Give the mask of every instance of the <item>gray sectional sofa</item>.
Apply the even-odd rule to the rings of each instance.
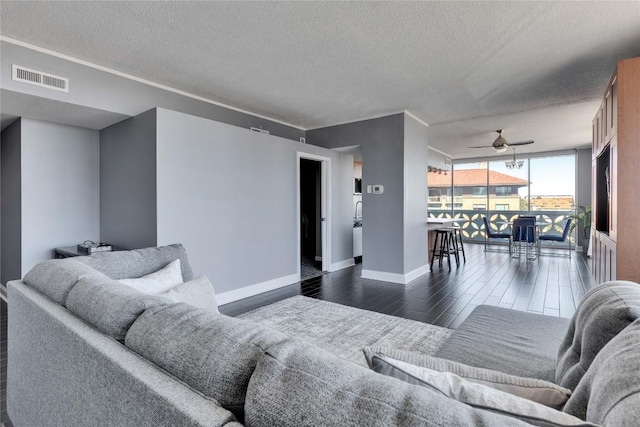
[[[516,418],[462,403],[430,390],[373,372],[305,340],[302,332],[294,337],[258,322],[230,317],[137,292],[116,280],[146,275],[180,258],[184,281],[194,278],[183,246],[170,246],[43,262],[32,269],[22,280],[9,282],[8,412],[15,426],[313,426],[388,426],[392,425],[493,426],[530,425]],[[590,290],[571,321],[481,305],[434,353],[441,358],[511,374],[551,381],[574,391],[562,410],[590,423],[614,426],[640,426],[640,307],[640,285],[628,282],[613,282]],[[343,340],[348,339],[350,329],[345,328]]]

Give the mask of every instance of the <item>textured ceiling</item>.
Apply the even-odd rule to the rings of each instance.
[[[431,145],[460,158],[484,154],[465,150],[466,146],[492,142],[493,129],[504,128],[507,139],[536,139],[536,144],[522,148],[531,151],[543,146],[562,148],[586,144],[590,138],[589,126],[597,105],[590,101],[600,98],[617,60],[640,55],[640,2],[229,2],[2,2],[0,31],[3,35],[309,129],[408,110],[432,126]],[[532,112],[532,117],[551,121],[527,118],[522,113]]]

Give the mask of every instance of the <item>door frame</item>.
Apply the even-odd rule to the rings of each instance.
[[[321,166],[321,231],[322,253],[322,272],[330,271],[331,262],[331,158],[313,154],[298,151],[296,157],[296,218],[297,240],[297,268],[298,280],[300,280],[301,274],[301,251],[300,247],[301,241],[300,204],[300,163],[301,159],[313,160],[320,162]]]

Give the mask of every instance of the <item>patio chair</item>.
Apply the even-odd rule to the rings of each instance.
[[[527,260],[534,260],[536,256],[534,251],[532,255],[532,249],[536,249],[536,243],[537,239],[535,226],[535,217],[519,217],[514,220],[511,235],[512,244],[514,247],[514,252],[516,248],[518,253],[512,253],[513,257],[520,257],[523,248],[524,246]]]
[[[568,218],[565,225],[562,235],[554,234],[551,233],[547,234],[542,234],[538,236],[539,242],[544,241],[557,242],[561,242],[568,241],[568,245],[569,255],[567,256],[571,257],[571,242],[567,239],[569,232],[572,219]],[[540,252],[540,250],[537,251]]]
[[[508,239],[509,243],[509,253],[511,253],[511,234],[508,232],[493,232],[490,226],[489,221],[486,216],[483,216],[483,220],[485,228],[484,251],[487,252],[487,241],[490,239]]]

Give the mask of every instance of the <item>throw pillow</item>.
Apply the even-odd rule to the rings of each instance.
[[[371,360],[374,355],[391,358],[417,366],[432,369],[439,372],[449,372],[472,382],[481,384],[537,402],[555,409],[561,409],[572,394],[570,390],[544,380],[515,376],[492,370],[475,367],[460,363],[423,354],[419,352],[387,348],[366,347],[363,351],[369,367],[373,368]]]
[[[373,370],[379,373],[402,380],[408,383],[428,388],[440,393],[447,397],[474,407],[493,411],[522,420],[534,425],[573,426],[595,426],[573,416],[553,409],[532,401],[476,383],[471,382],[449,372],[439,372],[426,368],[420,367],[390,358],[374,355],[372,358]]]
[[[214,288],[206,276],[199,276],[192,280],[179,285],[160,295],[166,297],[175,302],[183,302],[198,308],[209,310],[219,313]]]
[[[180,263],[180,259],[176,259],[161,269],[157,271],[141,277],[140,278],[120,279],[120,282],[137,290],[142,293],[156,295],[163,293],[183,283]]]

